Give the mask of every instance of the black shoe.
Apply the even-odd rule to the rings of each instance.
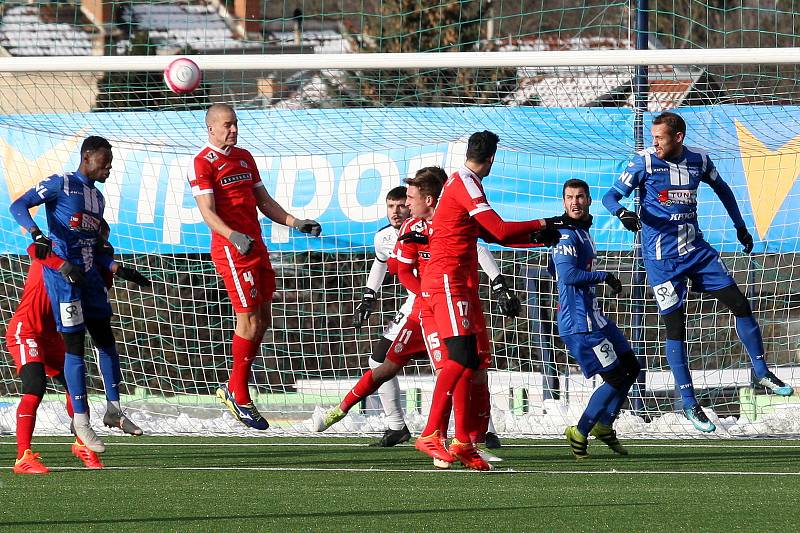
[[[496,434],[488,431],[485,435],[485,441],[484,443],[487,449],[496,449],[502,446],[501,442],[499,438]]]
[[[392,447],[398,444],[404,443],[410,441],[411,435],[406,425],[401,430],[395,430],[387,429],[380,440],[369,444],[370,447]]]

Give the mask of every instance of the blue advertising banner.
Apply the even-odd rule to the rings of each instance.
[[[386,224],[384,198],[387,192],[422,166],[441,165],[450,173],[463,163],[466,137],[474,131],[489,129],[501,135],[501,148],[485,185],[491,203],[503,218],[516,221],[561,213],[561,185],[567,178],[580,177],[590,184],[594,198],[595,238],[601,250],[628,250],[633,239],[603,207],[599,201],[628,162],[633,150],[633,116],[631,110],[611,108],[468,107],[411,109],[239,110],[240,145],[253,153],[269,193],[290,212],[303,218],[314,218],[323,225],[323,237],[316,240],[265,219],[262,225],[265,242],[272,251],[363,251],[370,248],[375,231]],[[106,217],[112,228],[114,245],[126,253],[195,253],[209,250],[209,232],[192,197],[185,174],[193,156],[206,142],[203,112],[154,112],[0,116],[0,197],[6,204],[49,175],[77,168],[80,141],[89,134],[104,135],[114,144],[114,169],[103,189],[107,202]],[[687,144],[708,149],[722,177],[731,185],[745,219],[757,241],[755,252],[797,252],[800,193],[795,179],[800,173],[800,108],[772,106],[719,106],[679,110],[688,123]],[[708,186],[699,190],[700,225],[707,240],[722,251],[738,251],[735,231],[723,207]],[[5,209],[0,214],[3,253],[21,253],[29,241]],[[43,209],[39,209],[34,218],[44,227]]]

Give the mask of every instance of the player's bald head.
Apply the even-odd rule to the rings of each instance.
[[[235,117],[235,112],[232,106],[224,103],[217,103],[210,106],[207,111],[205,119],[206,125],[208,126],[217,122],[222,118],[227,118],[231,116]]]

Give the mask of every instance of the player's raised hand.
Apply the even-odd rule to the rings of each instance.
[[[750,254],[752,251],[754,243],[753,237],[749,232],[746,227],[737,228],[737,238],[743,246],[743,252],[746,254]]]
[[[67,281],[71,284],[81,287],[85,285],[85,274],[82,266],[75,265],[65,260],[64,262],[58,270]]]
[[[501,274],[491,281],[491,285],[492,296],[496,298],[503,316],[511,318],[518,317],[521,312],[521,304],[519,299],[508,285],[503,275]]]
[[[308,219],[295,219],[293,227],[302,233],[310,234],[311,236],[318,237],[321,233],[322,229],[320,224],[314,220]]]
[[[52,252],[52,240],[43,234],[38,228],[34,228],[30,233],[34,244],[35,244],[35,257],[40,260],[46,259]]]
[[[416,231],[410,231],[398,237],[398,241],[404,242],[408,242],[425,245],[429,244],[429,240],[428,236],[420,232]]]
[[[245,234],[236,231],[232,231],[229,237],[229,241],[230,241],[241,255],[247,255],[251,250],[254,242],[253,238]]]
[[[604,282],[611,288],[611,292],[612,296],[616,296],[622,292],[623,287],[622,283],[616,276],[609,272],[607,272]]]
[[[550,230],[555,229],[555,230],[567,228],[574,228],[575,226],[574,221],[567,216],[561,215],[560,216],[550,217],[544,219],[545,223],[545,228]]]
[[[151,287],[152,284],[150,280],[134,268],[119,266],[115,273],[116,276],[127,281],[130,281],[142,287]]]
[[[558,229],[548,227],[531,233],[530,238],[532,244],[539,244],[550,247],[557,245],[562,235]]]
[[[354,327],[359,331],[372,313],[376,299],[376,295],[375,291],[369,288],[366,288],[363,297],[362,295],[362,300],[355,310],[354,323]]]
[[[623,207],[618,210],[615,214],[620,220],[625,228],[630,231],[633,232],[639,231],[641,228],[641,222],[638,216],[635,212],[629,210]]]

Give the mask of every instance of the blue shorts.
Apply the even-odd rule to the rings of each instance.
[[[73,333],[85,330],[84,318],[103,319],[112,317],[112,311],[105,284],[96,267],[93,267],[85,273],[86,282],[83,287],[78,287],[69,283],[59,272],[49,268],[43,268],[43,276],[46,289],[51,302],[53,313],[58,331],[64,333]]]
[[[704,244],[684,256],[659,260],[643,259],[648,279],[648,283],[653,291],[661,315],[667,314],[684,305],[685,298],[687,293],[687,279],[691,279],[693,290],[700,292],[716,291],[736,284],[717,252],[710,245]]]
[[[579,364],[585,378],[589,378],[597,374],[608,372],[620,364],[618,355],[632,350],[628,341],[614,322],[609,320],[607,324],[599,330],[585,333],[578,333],[561,336],[570,354]]]

